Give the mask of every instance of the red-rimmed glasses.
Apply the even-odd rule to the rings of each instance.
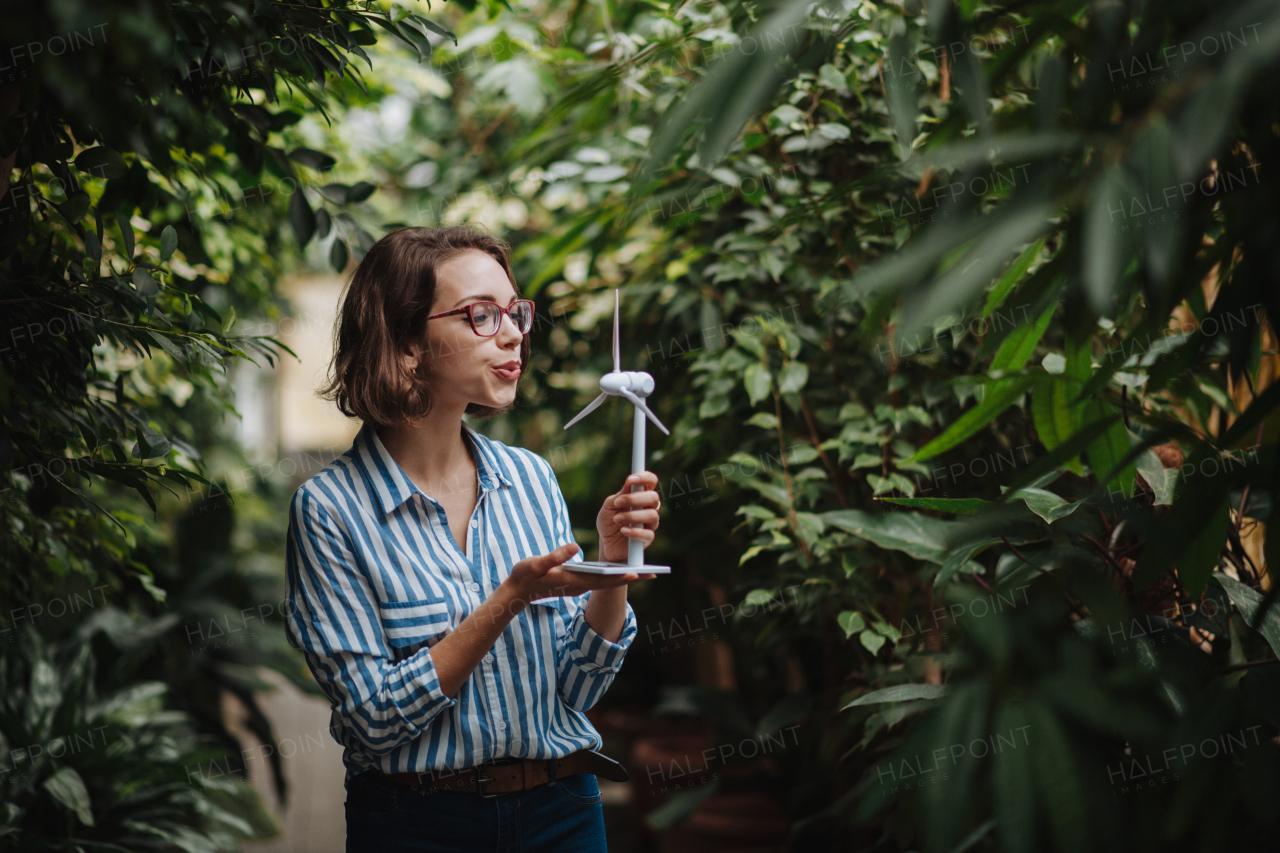
[[[486,337],[495,335],[500,328],[502,318],[504,314],[510,317],[520,332],[526,335],[531,329],[534,315],[535,303],[530,300],[518,300],[505,308],[496,303],[484,301],[470,304],[461,308],[428,317],[427,321],[434,319],[466,313],[474,333],[478,336]]]

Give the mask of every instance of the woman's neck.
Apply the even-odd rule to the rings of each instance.
[[[462,432],[462,410],[450,411],[437,405],[428,416],[413,425],[377,426],[377,433],[385,448],[410,479],[425,493],[437,499],[459,491],[469,492],[477,475],[477,469]]]

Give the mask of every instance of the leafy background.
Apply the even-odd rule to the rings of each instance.
[[[1266,849],[1279,796],[1280,618],[1275,608],[1276,368],[1276,102],[1269,89],[1280,47],[1280,13],[1271,2],[1030,2],[517,4],[194,3],[84,1],[14,16],[15,45],[107,23],[104,46],[30,61],[1,92],[8,203],[28,213],[0,228],[5,313],[27,333],[4,363],[4,609],[100,585],[107,604],[80,625],[53,619],[3,645],[4,751],[108,723],[121,753],[44,756],[7,781],[5,839],[31,850],[72,841],[219,850],[272,828],[248,786],[183,780],[192,756],[239,750],[215,709],[224,689],[254,708],[263,665],[308,688],[306,670],[277,633],[253,648],[206,650],[193,668],[181,626],[278,596],[286,484],[268,477],[231,503],[210,487],[248,458],[230,430],[232,360],[290,358],[276,340],[237,336],[235,318],[279,318],[278,277],[302,265],[346,270],[387,227],[477,221],[513,241],[521,292],[538,303],[534,361],[516,410],[484,431],[552,457],[575,518],[589,518],[627,433],[625,407],[608,407],[567,438],[561,426],[591,398],[603,370],[614,287],[624,289],[623,359],[656,377],[655,410],[673,434],[651,445],[668,512],[651,559],[674,566],[670,581],[633,590],[643,620],[656,626],[730,602],[791,604],[729,619],[730,671],[694,680],[639,646],[609,702],[700,712],[726,741],[799,724],[799,746],[779,755],[781,778],[746,774],[733,785],[769,791],[789,815],[792,848],[913,850]],[[649,825],[677,824],[720,788],[705,784],[670,798]],[[1250,746],[1211,758],[1203,744],[1246,732]],[[254,735],[271,740],[265,716],[250,713]]]

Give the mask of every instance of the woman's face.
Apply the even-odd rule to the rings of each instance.
[[[503,315],[498,332],[488,338],[474,334],[467,315],[462,313],[427,322],[426,350],[420,353],[426,364],[425,374],[438,398],[502,409],[513,403],[517,392],[522,334],[509,316]],[[435,300],[429,316],[461,308],[473,303],[486,301],[509,307],[518,297],[502,266],[491,256],[479,250],[467,250],[437,267]],[[504,365],[513,366],[514,370],[498,371]]]

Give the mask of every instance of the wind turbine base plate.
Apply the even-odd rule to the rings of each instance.
[[[564,563],[561,567],[567,570],[600,575],[622,575],[631,573],[642,574],[670,574],[672,569],[668,566],[642,565],[638,566],[632,566],[625,563],[590,561]]]

